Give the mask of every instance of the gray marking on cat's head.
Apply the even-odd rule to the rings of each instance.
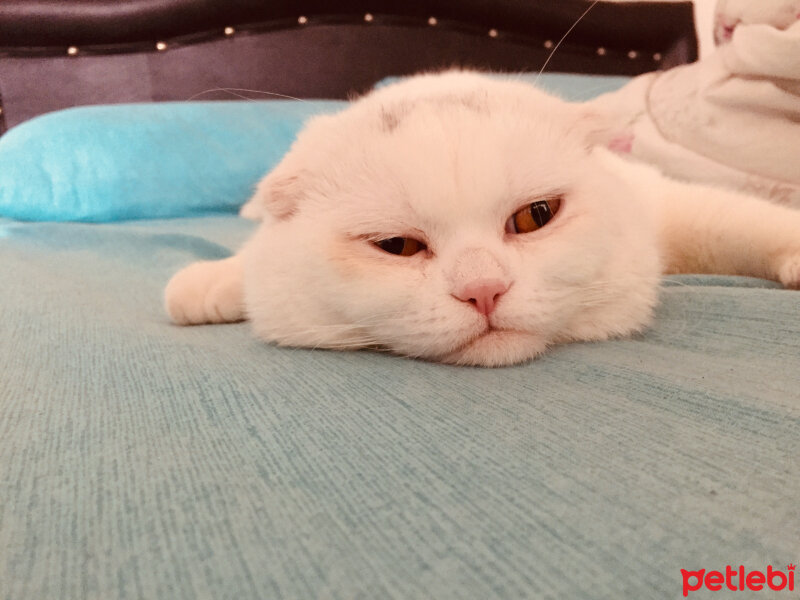
[[[391,109],[385,106],[382,106],[380,112],[380,124],[381,130],[385,133],[390,133],[394,131],[399,124],[401,119],[405,114],[402,110],[403,106],[399,105]]]
[[[488,116],[490,112],[489,108],[488,93],[484,90],[475,90],[465,94],[452,94],[433,96],[394,104],[381,106],[379,117],[381,130],[386,133],[390,133],[396,129],[404,119],[420,106],[433,106],[437,108],[447,108],[454,105],[463,107],[482,115]]]

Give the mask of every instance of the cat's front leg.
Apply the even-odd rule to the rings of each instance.
[[[174,323],[182,325],[234,322],[245,319],[243,299],[243,276],[241,255],[236,255],[222,260],[197,262],[187,266],[172,277],[165,290],[165,309]]]
[[[701,185],[669,182],[664,188],[661,200],[661,239],[666,270],[672,273],[716,273],[758,277],[778,281],[788,288],[800,289],[800,211],[773,204],[767,201],[739,193]]]

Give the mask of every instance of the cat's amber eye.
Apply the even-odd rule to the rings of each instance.
[[[400,237],[394,237],[375,242],[375,245],[388,253],[401,256],[411,256],[427,248],[424,243],[412,238]]]
[[[534,202],[521,209],[509,217],[505,225],[505,230],[507,233],[518,234],[527,233],[538,230],[549,222],[558,211],[561,205],[561,197],[555,196]]]

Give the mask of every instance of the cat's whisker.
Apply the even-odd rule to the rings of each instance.
[[[215,88],[200,92],[186,99],[186,101],[192,101],[203,95],[215,92],[224,92],[229,95],[243,100],[249,101],[253,101],[253,99],[248,97],[241,94],[236,93],[228,89],[219,88]]]
[[[321,341],[310,347],[313,349],[355,349],[377,345],[379,344],[376,339],[370,336],[371,337],[355,338],[348,338],[348,339],[336,342],[331,342]]]
[[[295,330],[294,333],[300,334],[321,331],[328,333],[332,331],[342,331],[342,332],[363,330],[366,326],[371,326],[391,324],[401,324],[405,322],[405,319],[397,318],[393,318],[379,314],[373,314],[366,318],[353,321],[349,323],[337,323],[319,324],[311,328],[304,330]],[[401,315],[405,313],[402,311],[389,314],[396,314]]]
[[[601,0],[594,0],[590,6],[584,11],[555,45],[545,61],[542,67],[534,80],[534,85],[537,83],[539,78],[542,74],[561,45],[575,28],[584,18]]]
[[[304,102],[309,102],[301,98],[279,93],[248,89],[244,88],[225,88],[219,87],[217,88],[211,88],[197,93],[188,98],[187,101],[191,101],[203,95],[216,92],[223,92],[242,99],[250,101],[254,101],[254,99],[237,92],[242,92],[267,95]]]
[[[407,310],[399,309],[380,313],[374,313],[366,317],[347,323],[333,323],[321,324],[311,328],[293,331],[294,336],[302,337],[318,334],[331,335],[339,334],[348,338],[339,343],[321,343],[315,348],[338,349],[374,348],[382,345],[380,340],[366,331],[368,327],[384,328],[396,325],[406,325],[409,319]],[[610,288],[618,289],[620,283],[636,284],[643,282],[654,284],[661,281],[661,277],[644,277],[625,277],[606,280],[598,280],[591,283],[578,285],[573,289],[555,288],[539,290],[542,294],[570,294],[578,292],[582,295],[575,303],[585,309],[606,305],[615,301],[606,295]],[[429,325],[447,319],[446,315],[433,314],[427,317],[417,317],[414,322],[418,326]],[[671,281],[664,287],[682,287],[687,290],[695,287],[679,281]],[[531,302],[538,303],[542,300],[531,298]],[[531,317],[539,316],[532,313]]]

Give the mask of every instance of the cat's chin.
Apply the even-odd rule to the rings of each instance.
[[[493,330],[485,333],[467,343],[463,346],[437,359],[440,362],[459,365],[491,367],[508,366],[525,362],[537,356],[546,350],[548,344],[539,336],[525,332],[502,330]]]

